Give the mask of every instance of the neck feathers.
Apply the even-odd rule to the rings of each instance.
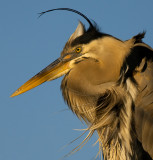
[[[99,141],[103,148],[104,158],[104,159],[117,160],[130,160],[134,158],[135,160],[137,159],[137,155],[133,152],[133,147],[135,144],[137,140],[136,138],[135,129],[133,128],[134,124],[134,119],[133,117],[134,109],[132,97],[124,88],[118,86],[113,89],[108,91],[109,92],[109,103],[107,102],[104,103],[104,101],[103,97],[101,100],[103,103],[99,102],[100,110],[102,110],[103,111],[106,107],[107,111],[105,113],[101,113],[101,115],[102,119],[98,120],[97,123],[99,123],[99,127],[95,128],[98,132],[99,137]],[[107,121],[107,125],[103,124],[106,119]],[[108,96],[107,99],[108,101]]]
[[[91,96],[77,92],[67,87],[67,77],[65,77],[63,81],[61,86],[64,98],[72,110],[79,118],[84,120],[89,126],[89,130],[92,135],[95,130],[98,134],[99,138],[98,139],[101,152],[103,150],[104,159],[111,160],[129,160],[136,159],[134,160],[140,159],[140,152],[142,152],[142,146],[138,145],[138,142],[135,130],[134,113],[134,104],[133,102],[136,96],[137,92],[136,86],[130,79],[126,81],[126,85],[122,86],[122,84],[113,85],[101,95]]]

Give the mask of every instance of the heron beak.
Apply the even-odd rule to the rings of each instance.
[[[69,71],[69,61],[62,61],[62,59],[60,58],[56,60],[41,71],[25,83],[10,96],[11,97],[13,97],[23,93],[43,83],[47,81],[50,81],[59,77],[65,74]]]

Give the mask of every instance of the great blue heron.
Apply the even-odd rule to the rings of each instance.
[[[100,150],[103,150],[104,160],[149,160],[153,159],[153,49],[142,41],[145,34],[144,32],[137,35],[128,40],[123,41],[105,33],[100,32],[94,24],[83,14],[75,10],[67,8],[59,8],[40,13],[43,14],[55,10],[66,10],[74,12],[84,17],[89,22],[89,28],[86,30],[83,24],[79,22],[78,26],[65,45],[60,57],[20,87],[17,91],[13,93],[11,97],[19,95],[41,84],[46,81],[50,81],[59,77],[65,75],[61,85],[62,92],[64,99],[70,108],[79,118],[84,120],[88,124],[89,134],[87,138],[90,138],[95,130],[98,134],[98,138]]]

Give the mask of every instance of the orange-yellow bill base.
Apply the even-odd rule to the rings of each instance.
[[[69,71],[69,62],[64,63],[58,60],[56,60],[56,61],[52,63],[40,72],[25,83],[10,96],[11,97],[13,97],[23,93],[34,88],[39,85],[47,81],[49,81],[57,78],[65,74]]]

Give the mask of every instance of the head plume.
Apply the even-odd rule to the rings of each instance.
[[[76,10],[69,8],[55,8],[57,9],[46,10],[48,11],[41,12],[39,17],[48,12],[51,12],[57,10],[64,10],[68,11],[73,12],[81,16],[89,23],[90,27],[90,28],[94,28],[94,27],[91,21],[82,13]]]

